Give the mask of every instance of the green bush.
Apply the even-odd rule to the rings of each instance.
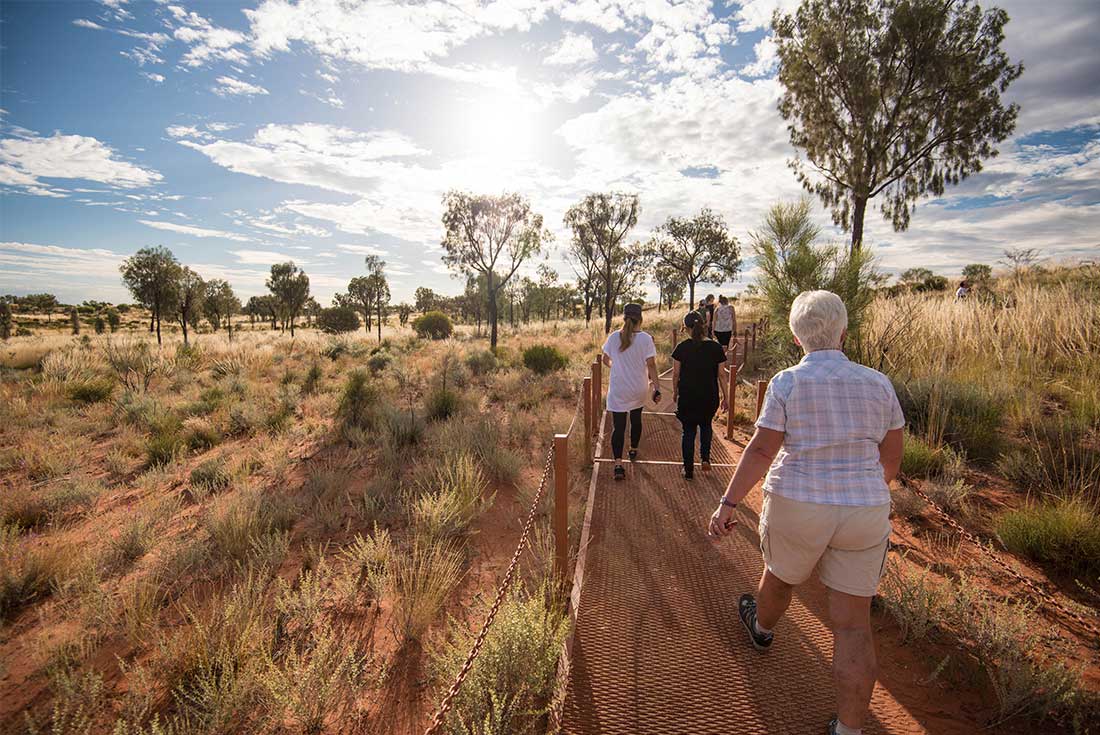
[[[569,359],[555,347],[547,345],[534,345],[524,350],[523,355],[523,364],[533,372],[541,375],[564,369],[568,365]]]
[[[994,462],[1002,453],[1003,443],[1002,430],[1005,402],[1001,397],[993,395],[977,385],[945,379],[930,379],[922,378],[894,385],[911,430],[915,434],[927,437],[940,436],[955,448],[963,451],[969,460],[986,464]]]
[[[906,434],[901,465],[901,471],[904,475],[915,478],[926,478],[938,474],[943,470],[944,464],[943,450],[932,447],[929,443],[920,437]]]
[[[70,399],[85,403],[95,403],[103,401],[109,398],[114,388],[114,382],[104,378],[90,378],[71,383],[66,388],[66,394]]]
[[[185,433],[184,441],[189,448],[194,451],[204,451],[213,447],[220,443],[222,438],[219,432],[211,425],[203,421],[188,426]]]
[[[167,414],[157,418],[151,429],[152,433],[147,442],[146,450],[148,466],[154,467],[170,463],[182,454],[186,444],[179,418],[173,414]]]
[[[1005,513],[997,519],[997,533],[1010,550],[1040,562],[1047,563],[1063,571],[1093,575],[1100,573],[1100,516],[1080,500],[1069,499],[1032,505]]]
[[[338,416],[345,429],[369,430],[374,428],[379,417],[379,405],[381,401],[381,392],[364,371],[356,370],[349,373],[338,407]]]
[[[403,448],[416,445],[422,440],[424,433],[424,424],[414,411],[393,411],[387,417],[386,425],[388,441],[396,448]]]
[[[378,352],[368,357],[367,366],[371,372],[376,374],[382,371],[391,363],[392,359],[388,353],[384,352]]]
[[[1080,419],[1069,416],[1036,417],[1025,430],[1025,440],[1021,446],[1003,457],[998,464],[999,471],[1028,493],[1037,492],[1061,498],[1079,498],[1088,503],[1100,503],[1100,452],[1094,446],[1089,425]]]
[[[191,485],[210,491],[220,490],[228,487],[232,480],[231,476],[225,465],[224,461],[220,459],[209,459],[196,466],[190,473],[189,480]]]
[[[302,388],[302,393],[308,395],[313,394],[317,389],[318,383],[324,375],[319,365],[315,360],[311,365],[303,381]]]
[[[353,332],[360,328],[360,319],[355,310],[349,307],[333,307],[321,310],[317,317],[316,322],[319,329],[325,333],[334,334]]]
[[[416,318],[413,323],[413,328],[419,337],[437,340],[449,338],[453,332],[453,325],[451,319],[441,311],[429,311]]]
[[[461,405],[461,396],[454,390],[440,386],[432,391],[425,400],[425,413],[428,419],[434,421],[444,420],[459,412]]]
[[[489,374],[495,371],[498,367],[498,360],[496,355],[490,350],[476,350],[467,355],[465,362],[466,366],[474,376],[481,376]]]

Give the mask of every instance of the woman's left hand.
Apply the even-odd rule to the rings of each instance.
[[[732,517],[734,509],[722,503],[713,513],[708,523],[708,535],[713,539],[719,539],[728,535],[736,524],[736,521]]]

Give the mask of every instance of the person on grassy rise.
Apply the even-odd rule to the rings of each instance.
[[[779,373],[770,381],[755,431],[718,506],[708,521],[708,535],[717,540],[732,532],[734,508],[767,472],[758,529],[765,567],[755,595],[741,595],[738,613],[753,646],[761,651],[771,648],[774,628],[790,603],[793,587],[804,582],[815,568],[827,591],[830,623],[834,637],[833,670],[837,693],[837,717],[827,725],[830,735],[860,735],[876,679],[877,665],[870,621],[871,602],[883,573],[891,528],[889,484],[899,472],[903,448],[904,417],[890,379],[876,371],[849,361],[841,350],[846,335],[847,311],[839,296],[825,290],[800,293],[790,308],[789,326],[805,355],[800,363]]]
[[[682,426],[682,474],[685,479],[692,479],[694,468],[695,440],[698,433],[702,468],[706,472],[710,469],[710,454],[713,435],[712,420],[719,407],[726,408],[728,404],[726,380],[719,380],[719,366],[726,361],[725,351],[720,344],[704,337],[704,319],[696,312],[689,312],[684,319],[684,325],[690,332],[690,338],[679,343],[673,351],[673,397],[677,405],[676,414]],[[719,389],[722,397],[719,403]]]
[[[636,458],[642,431],[642,409],[647,398],[651,395],[654,403],[659,402],[660,396],[654,341],[650,335],[640,330],[642,321],[642,306],[633,302],[624,307],[623,328],[609,334],[602,350],[604,364],[610,366],[607,408],[613,417],[612,450],[615,461],[614,480],[625,479],[625,470],[622,464],[626,425],[629,416],[630,430],[630,444],[629,457],[632,461]]]

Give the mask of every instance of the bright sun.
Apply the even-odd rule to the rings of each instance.
[[[534,152],[534,138],[535,118],[534,109],[525,101],[499,96],[470,100],[464,110],[463,120],[465,125],[457,126],[462,132],[462,146],[479,159],[496,162],[512,162],[530,157]]]

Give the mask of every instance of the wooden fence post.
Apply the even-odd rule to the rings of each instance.
[[[594,432],[592,430],[593,415],[592,406],[592,379],[590,375],[583,378],[583,404],[585,436],[585,465],[593,460],[592,446],[592,437]]]
[[[745,326],[744,335],[745,361],[747,362],[750,351],[750,334],[749,327]]]
[[[569,457],[568,434],[554,434],[554,477],[555,483],[553,517],[553,527],[555,547],[554,566],[555,576],[559,583],[564,588],[567,582],[568,568],[568,511]]]
[[[602,376],[602,356],[597,356],[596,360],[593,364],[593,433],[599,432],[600,419],[603,413]]]
[[[726,428],[726,440],[732,440],[736,402],[737,375],[738,370],[735,355],[733,360],[729,362],[728,389],[728,410]]]
[[[678,329],[674,326],[671,330],[671,344],[670,353],[676,349],[678,342]]]
[[[754,322],[752,326],[752,346],[754,350],[756,349],[757,337],[757,323]]]
[[[756,418],[759,418],[766,392],[767,386],[767,381],[763,380],[758,380],[756,383],[757,400],[756,401]]]

